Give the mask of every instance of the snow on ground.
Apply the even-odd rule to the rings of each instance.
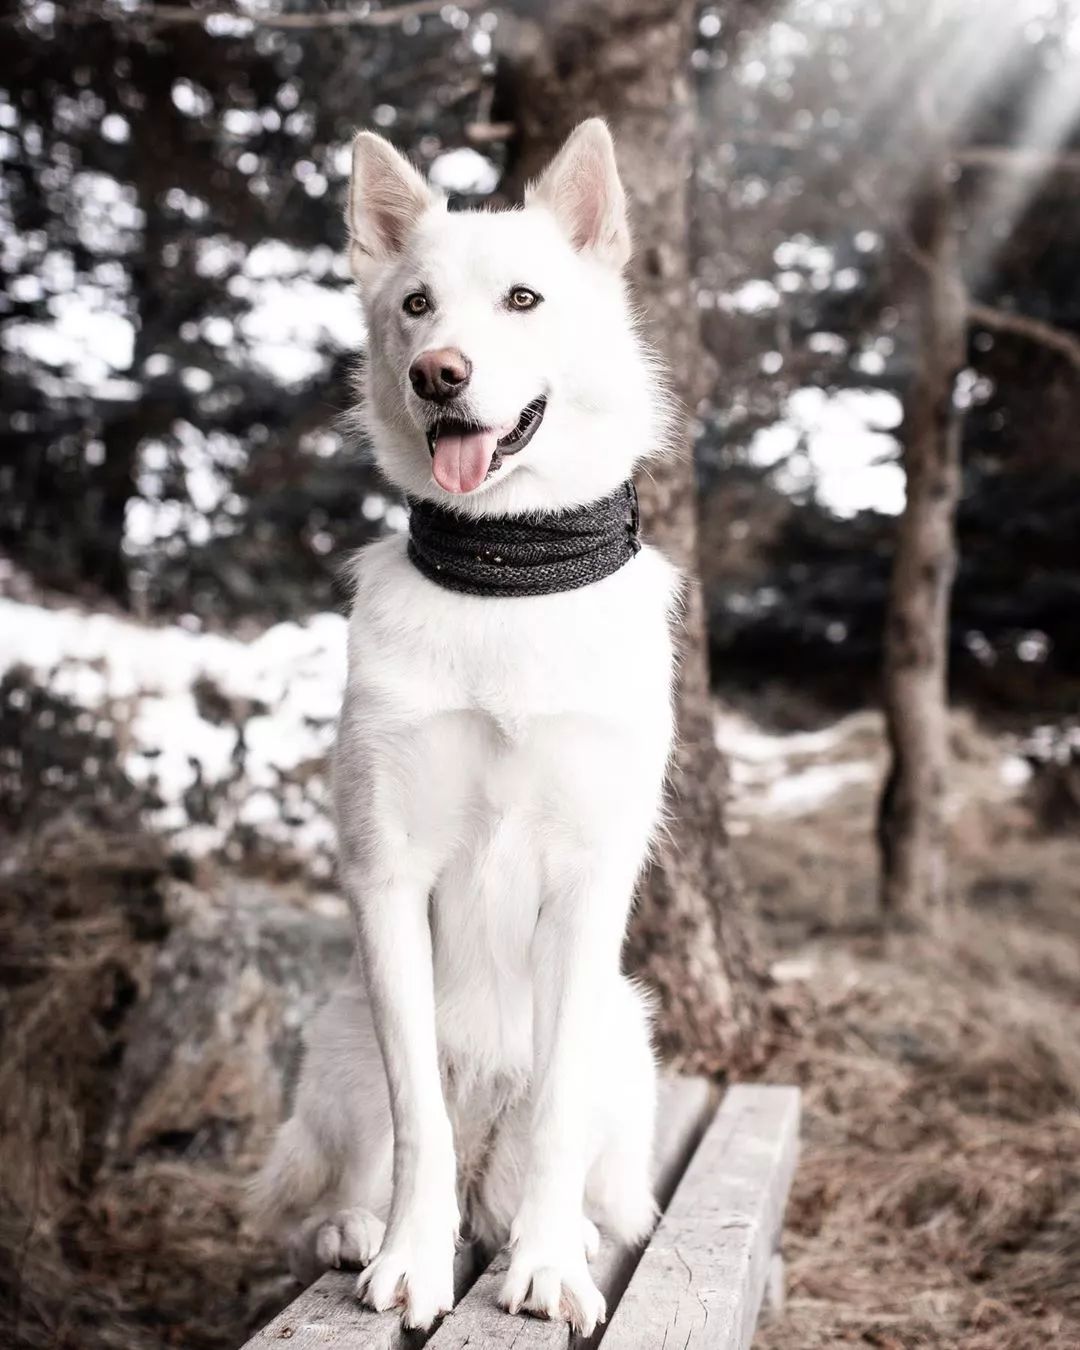
[[[151,823],[197,854],[227,845],[237,829],[244,828],[270,842],[294,847],[324,870],[329,864],[332,834],[327,812],[326,762],[345,679],[346,621],[337,614],[323,613],[304,624],[281,623],[249,642],[189,631],[180,626],[150,627],[110,615],[41,607],[0,598],[0,673],[15,666],[27,667],[52,692],[83,708],[103,711],[123,730],[124,770],[133,781],[153,787],[163,803]],[[211,720],[195,695],[201,681],[239,710],[237,720]],[[192,801],[197,796],[213,801],[213,821],[200,820]]]
[[[732,790],[730,809],[733,834],[745,833],[754,817],[800,817],[818,812],[847,790],[861,788],[877,792],[885,770],[884,726],[880,711],[854,712],[822,730],[783,734],[766,731],[739,712],[727,707],[718,707],[714,723],[716,743],[728,760]],[[947,811],[955,814],[972,793],[1002,801],[1016,795],[1030,782],[1032,770],[1027,758],[1011,737],[1003,742],[985,739],[988,775],[976,767],[969,773],[959,763],[947,799]]]
[[[24,666],[52,693],[114,722],[128,778],[153,790],[162,803],[149,822],[196,855],[232,846],[240,833],[293,850],[324,874],[332,864],[333,834],[329,819],[327,762],[345,680],[346,619],[334,613],[321,613],[303,624],[282,622],[250,641],[191,631],[180,624],[152,627],[108,614],[60,610],[0,597],[0,672]],[[733,709],[721,708],[716,714],[716,742],[729,760],[733,790],[732,825],[739,833],[754,816],[794,817],[814,813],[847,789],[876,785],[882,773],[880,713],[857,712],[820,731],[790,734],[769,733]],[[1030,767],[1020,754],[1004,753],[997,774],[1003,791],[1017,792],[1030,778]]]
[[[717,745],[728,758],[733,793],[732,810],[734,833],[740,833],[741,818],[757,816],[800,816],[816,811],[846,787],[872,783],[880,777],[880,765],[869,755],[864,734],[875,714],[856,713],[823,730],[807,733],[780,734],[767,732],[730,708],[720,708],[714,721]]]

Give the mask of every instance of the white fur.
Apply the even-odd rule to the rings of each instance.
[[[356,561],[349,676],[335,764],[342,876],[355,913],[359,959],[355,982],[332,998],[313,1023],[293,1116],[283,1127],[258,1185],[263,1213],[292,1227],[293,1266],[303,1275],[345,1259],[364,1264],[357,1291],[374,1308],[401,1305],[407,1325],[425,1327],[452,1304],[452,1258],[461,1220],[491,1247],[513,1243],[502,1304],[564,1318],[589,1335],[605,1308],[586,1266],[597,1223],[619,1241],[640,1241],[652,1223],[650,1164],[655,1089],[646,1000],[620,972],[620,952],[634,885],[657,824],[672,735],[672,614],[680,584],[671,564],[649,547],[606,580],[562,594],[494,599],[459,595],[433,584],[410,565],[400,537],[368,546]],[[603,496],[662,445],[665,407],[652,360],[639,341],[620,275],[627,221],[606,128],[594,121],[579,128],[520,212],[451,214],[379,137],[358,137],[350,219],[354,263],[372,329],[363,410],[384,473],[405,490],[475,513],[522,513]],[[531,442],[471,495],[453,498],[433,481],[425,434],[432,411],[411,392],[407,367],[420,350],[457,346],[471,359],[470,415],[487,425],[511,424],[538,393],[548,394],[548,413]],[[516,284],[545,296],[537,310],[514,314],[502,302]],[[432,293],[434,313],[418,318],[402,312],[403,296],[423,285]]]

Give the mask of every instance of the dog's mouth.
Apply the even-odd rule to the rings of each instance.
[[[432,458],[432,472],[437,483],[447,491],[457,494],[469,493],[500,470],[507,457],[517,454],[529,443],[543,420],[547,402],[546,396],[539,396],[524,407],[516,424],[511,427],[484,427],[470,421],[443,415],[427,432],[428,447]]]

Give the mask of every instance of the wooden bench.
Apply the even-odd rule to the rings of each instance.
[[[262,1350],[288,1342],[291,1350],[409,1350],[422,1345],[434,1350],[580,1350],[603,1343],[604,1350],[749,1350],[764,1300],[777,1312],[782,1304],[782,1265],[778,1248],[784,1209],[796,1165],[800,1109],[797,1089],[739,1085],[728,1090],[717,1110],[715,1090],[702,1079],[670,1078],[663,1081],[657,1132],[657,1198],[663,1213],[646,1247],[629,1253],[605,1242],[590,1269],[608,1304],[608,1321],[588,1340],[573,1336],[565,1324],[506,1314],[495,1303],[508,1258],[503,1252],[484,1269],[472,1248],[462,1249],[456,1266],[458,1304],[429,1335],[403,1329],[397,1312],[376,1313],[362,1309],[353,1296],[355,1271],[333,1271],[323,1275],[246,1344],[243,1350]]]

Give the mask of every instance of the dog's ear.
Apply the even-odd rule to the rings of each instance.
[[[597,117],[579,123],[540,178],[526,189],[525,205],[540,204],[552,211],[578,251],[591,253],[619,270],[629,261],[631,246],[625,193],[618,174],[611,135],[605,123]]]
[[[443,199],[427,185],[413,165],[380,135],[360,131],[353,143],[352,168],[346,217],[350,241],[350,264],[357,281],[362,283],[378,265],[393,258],[402,248],[410,230],[425,211]]]

